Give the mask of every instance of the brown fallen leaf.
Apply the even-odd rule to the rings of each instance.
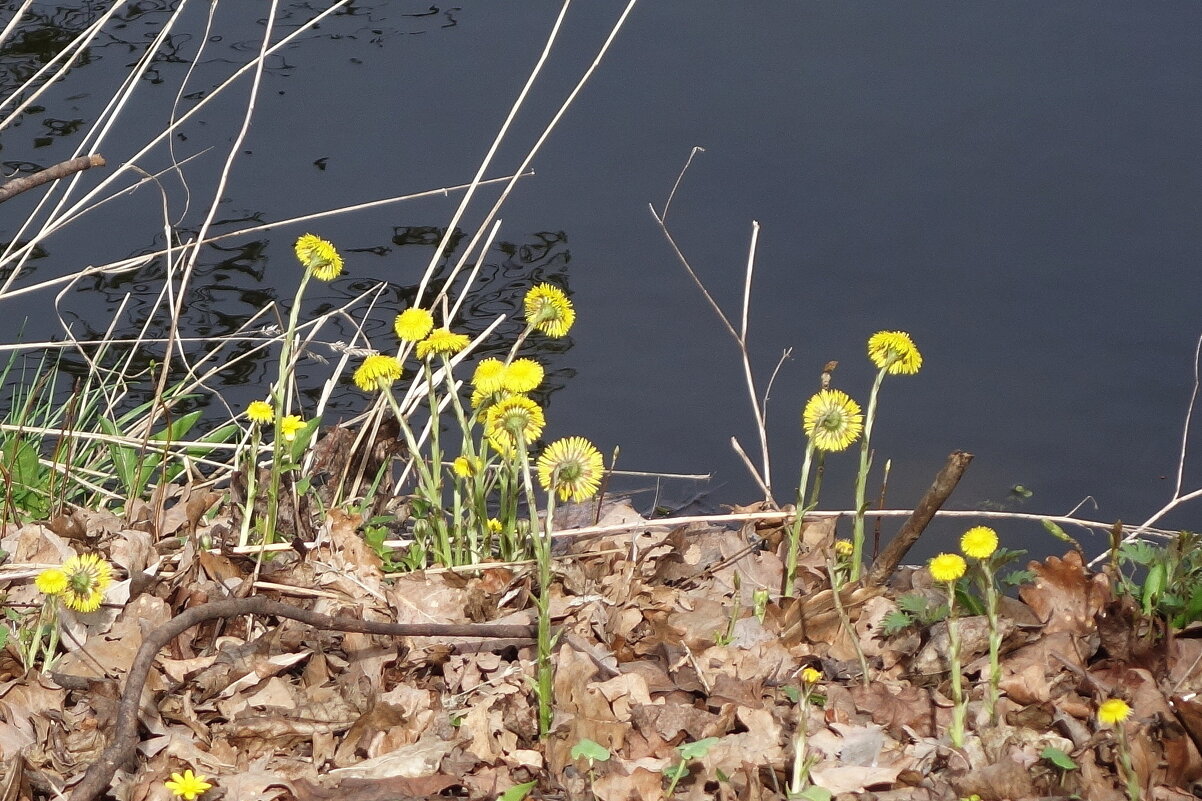
[[[1034,582],[1023,584],[1019,589],[1020,596],[1032,609],[1044,626],[1044,635],[1064,631],[1079,635],[1091,634],[1096,628],[1095,618],[1101,612],[1111,595],[1109,579],[1103,574],[1090,572],[1085,566],[1078,551],[1071,551],[1062,559],[1053,556],[1042,562],[1031,561],[1027,567],[1035,574]]]
[[[895,688],[883,683],[872,683],[866,686],[857,684],[850,691],[858,709],[869,714],[874,722],[886,728],[894,738],[903,738],[907,736],[907,727],[921,736],[930,737],[935,735],[935,707],[929,691],[910,685],[905,685]]]

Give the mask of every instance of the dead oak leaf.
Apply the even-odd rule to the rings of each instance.
[[[909,685],[901,686],[894,691],[884,683],[872,683],[867,686],[857,685],[851,689],[851,694],[858,709],[870,715],[874,722],[886,728],[893,737],[904,740],[907,736],[906,727],[910,728],[920,736],[930,737],[935,735],[935,712],[933,702],[928,691]]]
[[[1065,631],[1078,635],[1087,635],[1096,629],[1095,616],[1101,612],[1110,595],[1109,581],[1105,575],[1088,571],[1079,553],[1071,550],[1064,558],[1050,557],[1043,562],[1030,562],[1028,567],[1035,575],[1035,580],[1019,588],[1020,596],[1031,608],[1043,624],[1045,634]]]

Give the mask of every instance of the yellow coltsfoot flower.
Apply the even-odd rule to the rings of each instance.
[[[473,389],[470,401],[472,408],[476,410],[484,410],[504,399],[512,396],[515,394],[500,388],[490,391],[486,391],[478,387]]]
[[[597,491],[604,471],[602,456],[592,443],[582,437],[570,437],[555,441],[546,448],[538,459],[537,469],[540,483],[545,490],[556,492],[561,500],[582,501],[592,497]]]
[[[366,357],[362,363],[353,375],[353,381],[360,389],[366,392],[382,390],[390,386],[402,376],[402,369],[399,362],[395,357],[379,354],[374,354]]]
[[[800,674],[800,678],[803,683],[809,685],[815,684],[821,681],[823,676],[821,672],[811,667],[806,667],[801,670]]]
[[[214,785],[207,781],[205,776],[193,773],[190,768],[181,773],[173,773],[170,779],[163,784],[174,795],[188,801],[194,801]]]
[[[1123,700],[1116,698],[1110,698],[1099,705],[1097,716],[1099,722],[1106,725],[1113,725],[1121,723],[1129,717],[1132,711],[1129,705]]]
[[[983,526],[978,526],[968,530],[961,538],[961,550],[967,556],[978,559],[985,559],[992,555],[997,549],[999,540],[996,531],[991,528]]]
[[[521,358],[515,360],[506,367],[501,378],[502,388],[515,393],[526,393],[535,389],[542,383],[545,373],[544,368],[537,362],[528,358]]]
[[[280,421],[280,432],[286,442],[293,442],[298,432],[304,428],[306,424],[302,417],[296,415],[290,415],[283,417]]]
[[[95,553],[69,557],[63,564],[60,569],[66,580],[66,586],[59,594],[66,606],[72,610],[84,613],[93,612],[100,608],[105,590],[112,582],[112,574],[110,565]]]
[[[432,331],[425,339],[418,343],[416,350],[418,358],[424,360],[435,355],[453,355],[464,349],[470,342],[470,338],[462,334],[455,334],[446,328],[439,328]]]
[[[526,320],[529,325],[549,336],[558,338],[566,335],[574,322],[575,312],[571,302],[562,290],[548,283],[542,283],[529,290],[525,295],[523,304]]]
[[[470,458],[461,455],[453,460],[452,465],[452,472],[457,476],[464,478],[471,477],[479,473],[482,468],[482,463],[480,459],[476,457]]]
[[[506,371],[506,365],[499,359],[490,357],[480,361],[474,370],[471,382],[475,390],[484,395],[493,393],[501,389]]]
[[[868,356],[879,369],[885,369],[888,374],[916,374],[922,366],[922,357],[908,333],[902,332],[881,331],[871,336],[868,342]]]
[[[272,405],[265,401],[257,400],[250,403],[247,408],[247,417],[253,423],[259,425],[267,425],[272,423],[274,419],[274,409]]]
[[[66,573],[60,568],[51,568],[40,571],[35,580],[35,585],[39,592],[49,596],[59,595],[67,589],[69,582]]]
[[[838,390],[824,389],[814,395],[807,403],[803,413],[803,429],[817,450],[829,452],[842,451],[854,442],[863,430],[863,415],[858,404],[845,393]]]
[[[489,407],[486,412],[484,432],[490,443],[498,452],[508,455],[514,451],[519,439],[528,444],[537,439],[545,427],[545,417],[542,409],[532,400],[522,395],[516,395],[501,400]]]
[[[948,583],[956,581],[963,576],[966,570],[966,562],[962,557],[956,554],[941,553],[929,561],[929,572],[934,580]]]
[[[415,307],[402,312],[395,318],[394,329],[398,337],[404,341],[417,342],[423,340],[432,330],[434,326],[432,313],[427,310]]]
[[[305,234],[298,238],[295,244],[295,252],[298,259],[305,268],[311,271],[316,278],[322,281],[332,281],[340,275],[343,269],[343,260],[331,243],[313,234]]]

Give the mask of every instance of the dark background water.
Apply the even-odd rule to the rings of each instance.
[[[951,506],[1063,513],[1088,496],[1097,500],[1082,516],[1140,522],[1170,498],[1199,332],[1202,172],[1196,152],[1202,134],[1202,7],[1191,3],[1127,4],[800,2],[737,4],[691,0],[644,0],[506,207],[474,315],[508,310],[530,282],[549,278],[569,288],[580,315],[569,345],[540,354],[554,367],[547,436],[586,435],[606,451],[621,445],[620,468],[712,474],[710,503],[749,502],[758,494],[727,443],[732,435],[758,454],[737,349],[673,256],[647,208],[661,206],[693,146],[704,146],[675,197],[669,222],[683,250],[728,314],[737,320],[752,219],[761,223],[751,313],[753,365],[762,388],[784,348],[794,348],[773,387],[768,420],[777,493],[794,484],[803,446],[797,417],[826,360],[840,360],[835,383],[864,401],[873,376],[863,343],[877,329],[909,330],[926,358],[919,376],[887,378],[874,441],[878,464],[891,457],[890,506],[911,506],[952,449],[977,455]],[[469,180],[527,75],[559,8],[554,2],[474,3],[459,7],[380,1],[356,4],[271,60],[251,131],[225,193],[218,231]],[[346,253],[350,277],[313,293],[314,309],[386,280],[392,305],[410,295],[458,196],[388,206],[228,241],[205,257],[186,320],[202,337],[221,333],[272,298],[290,299],[297,279],[290,242],[309,229],[334,241]],[[61,89],[0,136],[4,170],[67,158],[167,11],[146,2],[129,8]],[[47,240],[32,281],[159,247],[163,228],[159,193],[143,189]],[[490,175],[511,171],[598,48],[624,4],[592,0],[574,3],[551,60]],[[206,5],[197,5],[101,151],[117,164],[162,127],[202,35]],[[164,181],[174,215],[196,226],[243,112],[245,81],[175,138],[177,158],[215,147],[186,168],[192,203],[185,215],[180,182]],[[219,4],[213,36],[187,88],[183,109],[257,49],[264,5]],[[124,292],[144,301],[162,279],[153,266],[132,277],[92,281],[60,304],[76,328],[104,329]],[[61,334],[46,295],[5,302],[6,342],[26,314],[26,340]],[[0,54],[5,89],[52,45],[33,33]],[[262,363],[225,376],[234,405],[260,395],[274,370]],[[850,507],[851,455],[831,465],[823,507]],[[33,201],[25,198],[0,207],[0,239],[11,239]],[[1036,551],[1055,550],[1031,523],[998,526]],[[40,7],[61,28],[90,20],[88,9]],[[384,348],[393,308],[379,308],[366,327]],[[306,4],[285,5],[276,38],[312,12]],[[330,418],[357,412],[364,400],[352,391],[341,396]],[[664,486],[665,499],[680,502],[702,488],[677,481]],[[939,523],[925,553],[964,527]],[[1166,522],[1196,529],[1194,506]],[[148,170],[170,163],[163,149],[139,163]],[[1017,482],[1035,492],[1024,502],[1008,494]],[[460,226],[472,231],[485,204]],[[0,24],[18,4],[4,2]],[[1187,490],[1202,478],[1187,470]]]

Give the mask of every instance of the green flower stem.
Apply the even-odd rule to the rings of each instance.
[[[442,488],[442,452],[440,442],[439,400],[431,366],[427,360],[423,366],[428,399],[430,433],[429,482],[425,492],[427,501],[431,507],[431,522],[438,540],[438,551],[442,553],[441,560],[444,565],[454,565],[458,563],[455,553],[455,547],[442,514],[443,495]],[[433,524],[435,509],[437,512],[438,524]]]
[[[421,457],[416,438],[389,386],[382,383],[380,388],[395,415],[418,474],[418,487],[420,495],[435,509],[441,509],[441,496],[431,495],[431,488],[435,486],[430,465]],[[441,513],[427,522],[433,529],[434,537],[439,538],[439,529],[446,529]]]
[[[498,519],[502,524],[502,530],[499,540],[499,551],[503,561],[511,561],[517,558],[516,554],[520,553],[520,540],[517,533],[517,494],[515,467],[511,459],[502,458],[498,465]]]
[[[988,701],[991,723],[996,723],[998,719],[998,705],[1000,697],[1000,648],[1002,639],[999,622],[999,597],[991,560],[987,558],[980,561],[982,580],[982,593],[985,599],[989,636],[989,664]]]
[[[47,668],[58,643],[57,606],[57,596],[47,596],[40,607],[36,624],[33,629],[28,651],[25,660],[26,669],[35,669],[40,655],[42,660],[43,669]],[[48,626],[50,630],[50,640],[48,644],[43,636],[43,630]]]
[[[967,709],[963,691],[960,656],[961,640],[955,605],[955,581],[947,582],[949,610],[947,622],[949,642],[949,655],[951,687],[953,705],[952,720],[949,735],[954,747],[963,747]]]
[[[809,775],[810,759],[808,749],[808,714],[810,706],[811,684],[802,681],[798,701],[798,721],[793,743],[794,747],[792,770],[787,798],[799,797],[806,788],[809,782]]]
[[[1130,747],[1127,736],[1124,723],[1120,721],[1116,726],[1119,751],[1119,762],[1120,772],[1124,781],[1129,801],[1140,801],[1142,795],[1138,776],[1134,770],[1131,759]]]
[[[825,470],[825,465],[826,451],[818,451],[817,455],[816,464],[814,468],[814,480],[807,508],[812,509],[817,508],[819,502]]]
[[[870,683],[870,675],[868,662],[858,636],[852,625],[842,600],[838,571],[834,560],[827,558],[827,569],[831,584],[833,601],[842,626],[856,653],[861,671],[861,682],[867,688]]]
[[[457,421],[463,434],[461,449],[461,455],[467,458],[473,466],[473,473],[465,484],[469,489],[468,507],[474,519],[467,522],[468,560],[474,563],[481,560],[480,533],[487,537],[487,498],[486,471],[482,465],[477,468],[476,460],[477,456],[474,443],[470,435],[471,427],[454,381],[450,359],[446,354],[442,354],[443,373],[447,391]],[[456,495],[456,504],[461,501]]]
[[[806,488],[815,450],[812,438],[808,440],[800,476],[795,515],[790,532],[790,540],[786,569],[785,582],[781,593],[786,597],[793,597],[795,592],[795,581],[797,564],[799,556],[800,536],[804,520],[804,514],[808,507],[805,506]]]
[[[239,540],[239,547],[245,547],[249,542],[250,527],[257,493],[257,461],[260,443],[260,426],[252,421],[252,429],[246,468],[246,497],[243,512],[243,516]]]
[[[546,737],[550,732],[553,714],[552,702],[554,673],[551,658],[552,640],[550,622],[550,600],[552,580],[552,558],[551,549],[555,495],[553,490],[547,492],[546,518],[542,530],[537,524],[537,504],[524,435],[520,431],[517,440],[517,451],[521,466],[530,518],[530,526],[538,572],[538,592],[535,598],[538,621],[537,644],[537,679],[538,721],[540,737]],[[552,479],[551,486],[555,487],[556,481]]]
[[[879,370],[872,388],[865,417],[863,435],[861,442],[860,464],[855,486],[855,514],[853,530],[853,552],[851,562],[851,581],[858,580],[862,568],[864,536],[864,520],[866,509],[866,491],[867,479],[870,467],[870,442],[880,388],[889,365]]]
[[[272,392],[272,403],[274,410],[274,429],[273,454],[268,495],[267,524],[263,536],[263,543],[268,544],[274,542],[278,517],[280,486],[286,444],[282,435],[281,424],[284,416],[288,390],[294,368],[292,349],[298,322],[303,294],[312,276],[312,271],[306,268],[299,285],[290,311],[288,323],[281,345],[277,383]]]

